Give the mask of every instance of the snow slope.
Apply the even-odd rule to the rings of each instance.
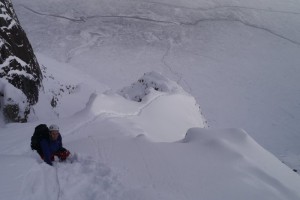
[[[206,129],[206,123],[194,98],[187,93],[176,83],[155,72],[145,73],[136,83],[117,91],[109,90],[98,92],[89,88],[94,81],[90,79],[86,79],[85,90],[76,90],[73,94],[79,102],[89,97],[88,101],[83,108],[77,107],[77,111],[71,116],[58,118],[54,115],[41,115],[43,119],[24,124],[8,124],[1,128],[0,139],[0,199],[15,200],[21,199],[30,200],[41,199],[58,200],[69,199],[80,200],[109,199],[113,200],[122,199],[128,200],[141,199],[147,200],[158,199],[205,199],[209,200],[228,199],[236,200],[241,199],[296,200],[300,198],[300,176],[256,143],[246,132],[240,129]],[[78,155],[77,161],[70,163],[55,163],[53,167],[47,165],[39,157],[36,152],[32,152],[29,144],[33,129],[39,123],[55,123],[60,125],[64,146]],[[83,75],[70,69],[66,66],[43,56],[39,58],[47,69],[44,76],[51,74],[56,78],[48,81],[45,88],[56,88],[57,82],[64,83],[73,80],[72,85],[80,82]],[[61,95],[59,103],[62,108],[70,102]],[[61,72],[69,75],[63,79],[57,78]],[[142,101],[134,101],[136,96],[141,97]],[[47,93],[40,95],[47,100]],[[41,106],[37,105],[35,109],[41,111]],[[48,109],[48,112],[56,113],[55,110]]]
[[[65,146],[71,150],[79,153],[79,160],[73,164],[67,163],[57,163],[53,168],[41,162],[36,154],[29,152],[28,139],[34,124],[8,126],[4,129],[12,140],[19,137],[18,146],[9,140],[15,151],[1,150],[0,158],[1,162],[1,199],[135,199],[245,199],[285,199],[294,200],[299,199],[300,195],[299,191],[300,177],[276,158],[257,144],[243,131],[238,129],[216,130],[207,130],[199,128],[194,128],[189,130],[183,140],[174,143],[164,142],[155,143],[151,142],[144,136],[133,137],[137,132],[126,118],[122,117],[116,121],[114,118],[101,116],[85,124],[80,128],[64,135]],[[77,121],[68,119],[60,121],[63,130]],[[79,118],[86,119],[85,114],[80,114]],[[5,139],[1,133],[1,141]],[[21,128],[14,134],[17,127]],[[90,115],[94,115],[91,109]],[[173,126],[179,126],[179,122]]]
[[[87,0],[83,2],[79,0],[57,0],[45,1],[29,0],[25,1],[13,0],[14,5],[22,25],[36,51],[58,60],[66,62],[114,90],[119,89],[137,79],[145,72],[156,71],[177,82],[187,91],[194,96],[205,114],[210,126],[216,128],[240,127],[244,129],[264,147],[294,168],[299,169],[299,164],[300,94],[299,84],[300,76],[300,33],[300,3],[295,0],[279,1],[281,0],[249,1],[223,0],[165,0],[161,1],[139,0]]]
[[[227,199],[238,200],[267,199],[300,200],[300,176],[280,161],[282,160],[299,170],[299,75],[299,17],[300,3],[290,0],[283,2],[275,0],[269,1],[173,1],[166,0],[158,2],[126,0],[122,1],[88,0],[83,3],[78,0],[24,1],[14,0],[14,4],[19,18],[32,43],[44,72],[44,87],[29,123],[2,125],[0,129],[0,199],[90,199],[205,199],[212,200]],[[55,123],[60,126],[65,147],[79,155],[75,163],[58,163],[51,167],[42,162],[36,153],[31,151],[29,144],[33,129],[38,123]],[[242,127],[243,129],[223,129],[227,127]],[[275,157],[264,148],[271,150],[280,160]],[[207,129],[206,118],[211,128]]]

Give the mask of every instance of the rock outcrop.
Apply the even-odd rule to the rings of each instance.
[[[26,122],[31,109],[31,106],[38,102],[39,90],[42,84],[42,74],[38,63],[30,43],[25,33],[20,24],[12,4],[11,0],[0,0],[0,75],[0,108],[6,120],[12,122]]]

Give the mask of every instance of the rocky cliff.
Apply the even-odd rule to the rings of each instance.
[[[0,108],[6,120],[12,122],[26,122],[32,106],[38,101],[39,89],[42,84],[42,74],[38,63],[30,43],[25,33],[20,24],[13,7],[11,0],[0,0],[0,75]]]

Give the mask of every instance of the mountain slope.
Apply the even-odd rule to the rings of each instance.
[[[298,120],[299,116],[299,83],[299,29],[298,25],[299,3],[291,0],[285,1],[197,1],[165,0],[160,2],[140,1],[88,0],[84,3],[78,0],[26,1],[15,0],[16,9],[33,45],[42,66],[44,81],[38,104],[34,106],[28,123],[1,125],[0,138],[0,199],[88,199],[150,199],[206,199],[210,200],[229,199],[235,200],[265,199],[296,200],[300,199],[299,185],[300,181],[299,175],[281,161],[299,170]],[[75,162],[55,163],[53,167],[47,166],[30,147],[30,138],[35,126],[40,123],[59,124],[64,146],[79,157]],[[224,129],[224,127],[243,127],[246,131],[242,129]],[[271,150],[280,160],[275,157],[264,148]],[[203,116],[202,108],[210,128]]]
[[[58,60],[66,62],[111,88],[116,90],[139,78],[145,72],[156,71],[176,81],[187,91],[194,96],[205,114],[210,126],[215,128],[242,127],[263,146],[294,168],[299,169],[299,124],[300,114],[299,104],[300,48],[299,28],[300,6],[297,1],[291,0],[283,2],[278,0],[266,1],[236,1],[230,0],[172,1],[166,0],[158,2],[129,0],[124,1],[90,0],[83,2],[75,0],[51,1],[44,2],[33,0],[24,1],[14,0],[15,8],[35,50]]]
[[[73,163],[58,163],[51,167],[41,161],[36,153],[30,153],[28,141],[21,138],[30,138],[29,132],[33,129],[33,124],[6,127],[4,131],[19,137],[19,141],[9,143],[15,150],[5,148],[5,151],[1,150],[0,158],[1,162],[1,180],[6,180],[1,186],[1,198],[8,199],[56,199],[171,199],[207,199],[215,200],[223,198],[236,200],[241,199],[286,199],[293,200],[299,199],[300,195],[298,188],[300,181],[300,177],[276,158],[257,144],[243,131],[238,129],[216,130],[208,130],[197,128],[190,129],[184,139],[174,143],[164,142],[155,143],[150,141],[144,136],[140,135],[134,137],[141,129],[136,129],[130,120],[123,116],[118,119],[103,115],[83,124],[79,127],[73,127],[79,117],[83,123],[87,113],[76,114],[74,119],[60,120],[65,146],[73,152],[78,152],[78,160]],[[94,116],[93,109],[89,115]],[[69,133],[70,127],[75,128]],[[176,123],[174,128],[181,124]],[[171,118],[175,113],[170,113]]]
[[[242,199],[286,199],[293,200],[299,199],[300,195],[298,188],[300,181],[299,175],[293,171],[255,142],[245,131],[238,129],[206,129],[205,119],[201,114],[195,99],[174,82],[154,72],[146,74],[135,83],[118,91],[95,92],[90,88],[95,82],[91,79],[86,79],[85,85],[81,85],[81,89],[70,95],[77,98],[77,104],[82,106],[80,102],[89,97],[88,103],[72,115],[64,118],[56,118],[49,114],[47,118],[39,112],[35,113],[41,116],[43,120],[22,124],[8,124],[1,128],[0,141],[1,182],[0,186],[0,198],[10,200],[21,199],[85,199],[89,200],[98,199],[109,199],[113,200],[122,199],[199,199],[217,200],[223,198],[235,200]],[[41,160],[36,152],[32,152],[30,148],[30,138],[35,126],[39,123],[57,123],[60,127],[64,146],[73,153],[77,152],[78,158],[74,163],[55,163],[53,167],[49,166]],[[64,83],[73,80],[72,84],[76,85],[84,76],[66,66],[45,57],[39,57],[43,62],[44,66],[51,68],[45,76],[51,75],[58,78],[48,80],[45,84],[46,88],[56,88],[57,82]],[[58,101],[60,108],[67,107],[68,99],[62,94]],[[36,104],[35,110],[43,110],[50,113],[51,109]],[[69,75],[60,80],[58,72]],[[133,101],[138,93],[143,101]],[[40,96],[46,99],[45,94],[41,93]]]

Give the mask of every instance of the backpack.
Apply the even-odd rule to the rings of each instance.
[[[37,126],[36,125],[35,130],[32,137],[31,138],[31,149],[33,150],[37,150],[37,151],[41,150],[40,143],[41,140],[45,138],[48,139],[49,137],[49,130],[47,126],[48,125],[42,124],[41,124]]]

